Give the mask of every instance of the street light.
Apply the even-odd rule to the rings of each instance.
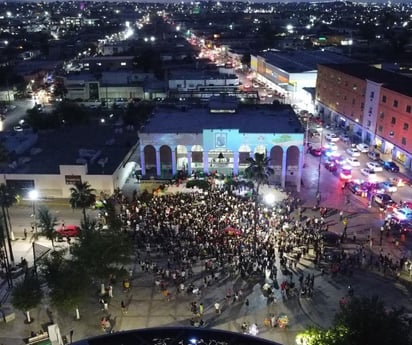
[[[32,201],[32,207],[34,226],[31,228],[34,230],[35,238],[36,239],[37,235],[37,231],[36,212],[36,201],[38,200],[39,194],[37,190],[33,189],[34,190],[30,190],[28,195],[30,200]]]
[[[275,195],[273,193],[269,193],[264,195],[264,199],[265,203],[272,206],[272,204],[273,206],[276,200]]]

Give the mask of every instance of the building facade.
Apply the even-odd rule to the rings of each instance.
[[[167,176],[174,175],[180,171],[186,171],[189,175],[195,172],[241,175],[249,164],[247,159],[257,153],[261,153],[270,158],[270,164],[274,171],[270,182],[285,187],[286,183],[294,185],[300,191],[304,152],[303,148],[304,134],[292,109],[283,105],[281,109],[254,108],[249,109],[237,108],[231,109],[214,104],[207,109],[201,108],[180,110],[158,109],[149,122],[139,133],[140,145],[140,164],[143,175],[152,176]]]
[[[352,135],[355,141],[361,141],[374,146],[383,153],[390,153],[392,158],[407,168],[411,168],[412,164],[412,84],[410,78],[362,64],[350,64],[330,65],[319,65],[316,89],[316,102],[315,106],[319,115],[325,122],[333,124],[346,130]]]

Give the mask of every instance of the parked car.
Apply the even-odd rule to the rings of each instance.
[[[380,158],[380,153],[373,151],[369,151],[368,153],[368,157],[373,160],[379,160]]]
[[[389,206],[393,206],[396,205],[396,202],[392,199],[390,195],[381,193],[379,193],[374,196],[374,200],[377,205],[381,207],[385,208]]]
[[[383,166],[384,169],[388,171],[397,173],[399,172],[399,168],[394,162],[390,161],[384,161]]]
[[[80,227],[75,225],[59,225],[61,226],[57,227],[56,232],[59,235],[57,236],[66,237],[75,237],[79,236],[80,232]]]
[[[376,172],[382,172],[383,170],[383,168],[379,163],[371,161],[372,162],[367,162],[366,164],[367,168]]]
[[[362,153],[368,153],[369,151],[369,145],[362,143],[356,145],[356,149],[360,151]]]
[[[361,170],[361,174],[365,176],[370,180],[375,180],[376,178],[376,172],[374,170],[367,168],[362,168]]]
[[[357,158],[353,157],[350,157],[346,159],[346,163],[352,166],[360,166],[360,162]]]
[[[336,142],[340,140],[340,139],[336,134],[332,133],[329,133],[325,135],[326,140],[333,142]]]
[[[360,151],[355,148],[349,148],[346,150],[348,154],[352,157],[359,157],[360,155]]]

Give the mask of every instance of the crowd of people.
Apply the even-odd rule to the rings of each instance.
[[[176,294],[184,293],[201,296],[203,290],[229,276],[265,281],[269,285],[265,295],[269,301],[275,300],[274,293],[278,289],[282,298],[287,299],[297,295],[311,296],[314,288],[314,274],[303,274],[298,265],[301,259],[310,253],[316,262],[320,262],[326,254],[326,245],[324,235],[328,231],[324,209],[318,217],[305,217],[304,212],[299,199],[289,196],[273,205],[267,205],[262,202],[256,203],[256,196],[250,193],[245,193],[244,186],[236,187],[232,186],[224,186],[205,192],[163,194],[144,201],[135,198],[132,202],[121,204],[123,224],[132,231],[133,237],[139,248],[138,258],[141,271],[155,274],[155,284],[168,301],[173,299]],[[220,314],[222,307],[237,302],[244,301],[242,290],[234,286],[227,294],[225,301],[216,301]],[[192,323],[204,325],[197,304],[192,304],[191,308],[194,318]],[[199,267],[201,261],[202,270],[194,272],[195,263]]]

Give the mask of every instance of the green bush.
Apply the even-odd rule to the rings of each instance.
[[[205,191],[210,189],[210,184],[208,181],[204,180],[191,180],[187,182],[186,185],[187,188],[192,188],[196,187]]]

